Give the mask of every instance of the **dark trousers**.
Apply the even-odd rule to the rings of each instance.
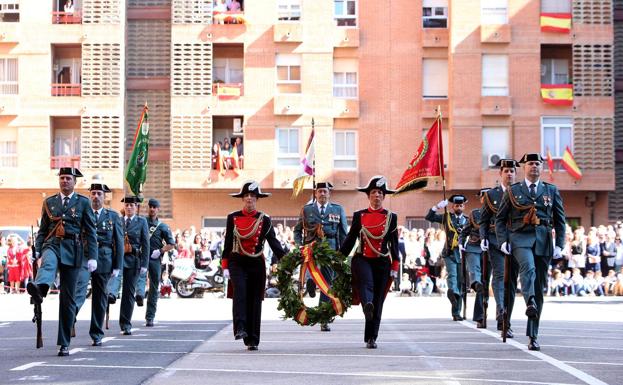
[[[158,259],[150,259],[148,267],[149,283],[149,292],[147,300],[146,320],[153,320],[155,317],[157,307],[157,303],[159,296],[159,288],[161,272],[161,265],[159,257]]]
[[[136,284],[138,279],[139,271],[138,262],[136,266],[129,268],[124,268],[123,272],[122,289],[119,324],[122,331],[130,331],[132,327],[131,321],[135,303]]]
[[[90,327],[89,334],[93,340],[100,340],[104,337],[104,332],[103,328],[105,320],[106,307],[108,302],[107,297],[107,284],[111,273],[91,273],[91,278],[92,292],[91,296],[92,306]]]
[[[75,295],[75,290],[80,270],[80,268],[71,266],[63,265],[59,263],[58,268],[60,275],[59,317],[59,324],[57,340],[57,345],[68,346],[70,345],[71,331],[75,321],[76,310]]]
[[[483,261],[484,257],[484,253],[481,253],[481,261],[482,270],[481,277],[481,281],[483,285],[483,292],[476,294],[474,305],[473,317],[473,321],[482,321],[484,317],[484,303],[485,297],[488,302],[489,296],[489,284],[491,276],[492,265],[490,259],[487,260],[487,266],[485,267]]]
[[[357,276],[358,289],[362,306],[371,302],[374,306],[374,311],[372,319],[365,322],[364,341],[366,342],[370,339],[377,339],[381,321],[387,283],[390,278],[390,269],[391,267],[389,258],[368,258],[361,256],[355,256],[352,260],[352,268],[353,274]]]
[[[264,296],[266,281],[266,271],[264,259],[260,257],[249,257],[237,255],[229,259],[230,282],[233,286],[233,306],[232,310],[233,314],[234,332],[245,330],[248,336],[244,340],[245,345],[259,345],[260,339],[261,317],[262,303]]]
[[[507,297],[509,302],[504,304],[508,314],[509,328],[511,324],[511,318],[514,306],[516,295],[518,278],[519,274],[519,265],[516,260],[516,259],[511,256],[505,256],[505,258],[508,258],[510,263],[509,268],[509,280],[508,287],[509,292]],[[502,319],[496,316],[500,325],[502,324]],[[504,294],[507,289],[505,286],[504,288]],[[507,296],[503,294],[503,299]]]

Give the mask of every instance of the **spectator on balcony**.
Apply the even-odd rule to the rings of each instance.
[[[72,0],[67,0],[64,5],[64,11],[67,15],[71,15],[74,13],[75,9]]]
[[[231,159],[232,149],[231,142],[229,138],[225,138],[224,141],[223,146],[221,149],[222,157],[223,157],[226,169],[230,169],[232,168],[232,164]]]
[[[234,12],[240,12],[242,11],[242,7],[240,2],[237,0],[231,0],[228,6],[229,11]]]
[[[244,168],[244,146],[242,142],[242,137],[236,137],[235,140],[235,144],[234,148],[236,148],[239,162],[239,168],[242,169]]]
[[[226,0],[215,0],[213,10],[214,19],[216,24],[224,24],[228,9],[226,2]]]

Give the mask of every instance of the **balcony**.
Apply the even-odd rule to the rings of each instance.
[[[51,96],[81,96],[81,45],[77,44],[52,44],[52,63]]]
[[[239,97],[243,96],[243,83],[218,83],[213,85],[213,95],[218,97],[220,100],[235,99],[239,98]]]
[[[280,22],[274,25],[273,32],[273,38],[274,42],[297,43],[302,42],[303,36],[302,25],[299,23],[292,23]]]
[[[333,97],[333,118],[359,118],[359,99],[353,99],[341,98]]]
[[[76,11],[74,12],[52,12],[52,24],[81,24],[82,22],[81,11]]]
[[[213,11],[213,24],[246,24],[246,20],[244,16],[244,12],[238,11],[227,11],[223,12],[217,11]]]
[[[50,169],[57,169],[63,167],[69,167],[80,168],[80,156],[51,156]]]
[[[304,110],[303,107],[303,98],[301,94],[276,94],[274,97],[274,104],[273,113],[276,115],[302,115]]]
[[[481,43],[511,43],[511,24],[501,24],[499,25],[481,25]]]
[[[0,22],[20,22],[20,4],[19,0],[0,0]]]
[[[421,42],[423,47],[428,48],[441,48],[448,47],[449,41],[449,30],[444,28],[422,28]]]
[[[51,86],[51,96],[81,96],[81,83],[76,84],[54,83]]]
[[[481,115],[507,116],[512,114],[511,97],[509,96],[481,96]]]
[[[354,48],[359,47],[360,41],[360,32],[359,28],[350,28],[336,27],[333,31],[334,40],[333,41],[333,46],[343,48]]]

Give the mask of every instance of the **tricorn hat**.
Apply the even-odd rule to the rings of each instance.
[[[92,183],[90,187],[87,189],[90,191],[96,190],[101,191],[105,192],[103,193],[111,192],[111,191],[107,185],[100,183]]]
[[[263,193],[260,188],[259,183],[255,181],[246,181],[243,185],[240,191],[241,192],[229,194],[230,196],[238,198],[242,198],[245,194],[250,193],[255,194],[258,198],[262,198],[267,197],[271,195],[270,193]]]
[[[58,176],[65,175],[71,175],[75,177],[83,177],[83,175],[79,170],[78,168],[70,167],[62,167],[60,168],[59,169]]]
[[[455,204],[463,204],[468,202],[468,201],[464,195],[460,194],[457,194],[450,196],[448,199],[449,202]]]
[[[324,188],[330,190],[331,190],[333,189],[333,185],[329,182],[319,182],[315,184],[315,189],[319,189]]]
[[[519,165],[519,163],[513,159],[501,159],[496,163],[496,167],[499,167],[500,169],[505,168],[517,168]]]
[[[532,161],[536,161],[543,162],[543,158],[542,158],[541,154],[537,153],[527,153],[523,155],[523,156],[519,161],[519,163],[526,163]]]
[[[373,176],[365,187],[358,187],[357,190],[361,192],[366,192],[364,193],[369,194],[371,190],[376,189],[380,189],[385,194],[394,194],[396,190],[389,189],[387,185],[387,180],[384,176],[380,176],[376,175],[378,176]]]
[[[137,196],[133,195],[127,195],[129,196],[125,196],[121,201],[123,203],[135,203],[137,204],[142,202],[143,200],[143,199]]]
[[[491,189],[487,187],[483,188],[481,188],[477,194],[476,195],[476,196],[481,197],[488,191]]]

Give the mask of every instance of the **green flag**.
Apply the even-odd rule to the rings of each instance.
[[[130,189],[134,195],[140,195],[144,183],[147,175],[147,168],[149,144],[149,134],[148,111],[147,105],[145,105],[135,134],[132,150],[126,171],[125,177]]]

